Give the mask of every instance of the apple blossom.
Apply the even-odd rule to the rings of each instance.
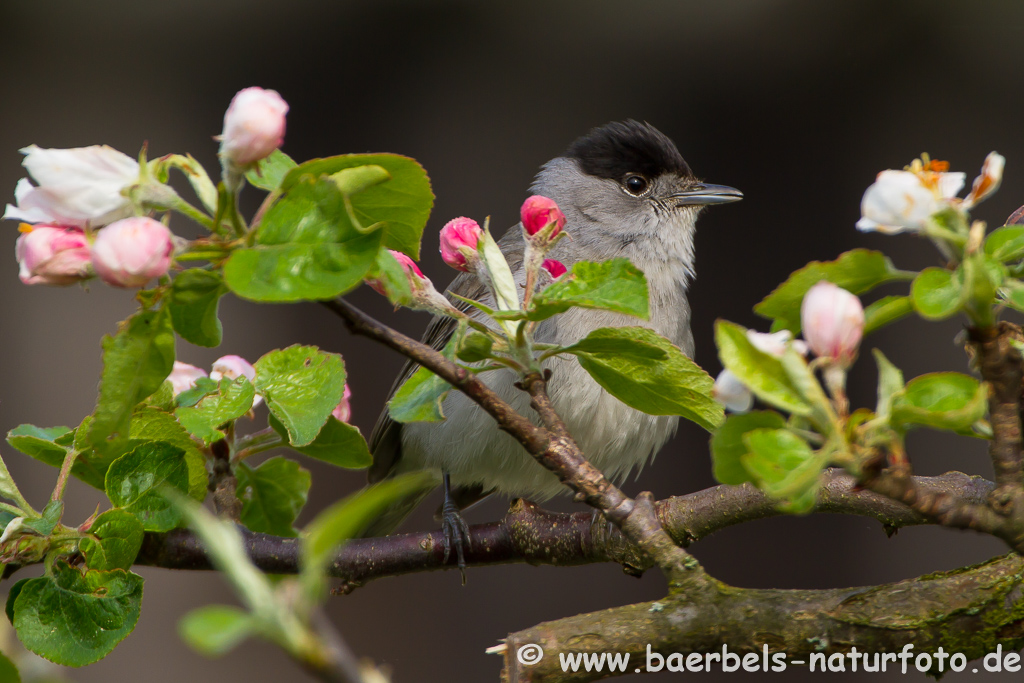
[[[932,215],[952,205],[952,200],[963,186],[965,174],[929,171],[923,172],[887,170],[878,174],[876,181],[866,190],[861,203],[862,217],[855,226],[862,231],[877,231],[887,234],[894,234],[906,231],[921,231]]]
[[[333,409],[332,414],[335,418],[342,422],[348,423],[351,417],[351,404],[350,406],[351,391],[347,383],[345,383],[343,397],[337,406]]]
[[[545,259],[540,266],[549,274],[552,279],[557,279],[567,272],[566,266],[556,259]]]
[[[532,236],[551,224],[556,226],[550,236],[553,237],[561,232],[567,219],[558,207],[556,202],[546,197],[539,195],[535,195],[528,198],[521,207],[521,218],[523,226],[527,233]]]
[[[23,233],[16,242],[16,257],[19,264],[19,277],[24,284],[69,285],[90,277],[90,251],[84,232],[78,228],[47,225],[28,226],[23,224]]]
[[[469,272],[471,264],[476,257],[477,246],[483,231],[477,222],[469,218],[459,217],[448,222],[440,232],[440,252],[445,263],[458,271]]]
[[[250,87],[239,91],[232,100],[225,114],[223,131],[220,137],[220,156],[235,166],[245,166],[265,158],[283,144],[288,106],[276,91]]]
[[[828,281],[823,280],[814,285],[804,297],[801,308],[801,319],[804,336],[810,349],[819,357],[833,359],[844,367],[848,366],[856,355],[864,331],[865,319],[862,305],[858,297]]]
[[[718,376],[715,381],[712,392],[713,398],[724,406],[728,411],[739,413],[747,412],[753,404],[753,396],[751,390],[735,375],[726,368]]]
[[[969,208],[982,201],[995,192],[1000,187],[1006,158],[994,151],[989,153],[983,163],[980,175],[974,181],[971,190],[963,202],[964,208]]]
[[[207,373],[203,370],[195,366],[178,361],[174,361],[173,368],[166,380],[171,382],[173,390],[173,394],[176,396],[194,387],[198,379],[207,377]]]
[[[151,279],[165,275],[170,268],[174,247],[172,234],[162,223],[147,217],[134,217],[118,221],[100,230],[93,245],[92,254],[93,266],[98,276],[105,282],[114,286],[130,288],[143,286]]]
[[[136,160],[108,146],[95,146],[67,149],[46,149],[32,145],[19,150],[26,155],[23,164],[38,185],[34,186],[27,178],[20,179],[15,190],[16,206],[7,205],[3,218],[35,223],[52,223],[65,226],[86,227],[101,226],[131,214],[131,203],[121,192],[139,180],[140,168]]]

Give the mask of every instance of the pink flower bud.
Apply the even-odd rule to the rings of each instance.
[[[283,143],[286,122],[285,117],[289,107],[276,91],[252,87],[239,91],[233,98],[224,118],[224,127],[221,136],[220,156],[237,166],[244,166],[265,158]]]
[[[865,322],[863,307],[858,297],[828,281],[820,281],[809,290],[803,300],[801,310],[803,333],[809,347],[817,356],[834,359],[845,367],[849,365],[856,355],[863,333]]]
[[[39,225],[32,227],[23,224],[23,233],[18,239],[16,245],[16,257],[19,264],[19,277],[24,284],[69,285],[89,277],[90,250],[83,231],[79,229],[48,225]]]
[[[552,279],[557,279],[567,272],[566,266],[559,261],[554,259],[545,259],[542,263],[542,268],[548,272]]]
[[[344,393],[342,399],[332,412],[332,415],[337,419],[342,422],[348,423],[351,417],[351,407],[350,403],[351,391],[346,382],[344,389]]]
[[[234,380],[241,376],[245,376],[250,382],[254,382],[256,373],[254,367],[241,357],[236,355],[226,355],[214,361],[209,377],[213,380],[218,382],[223,378]]]
[[[522,206],[521,211],[522,224],[529,235],[533,235],[552,223],[558,227],[551,234],[552,238],[559,233],[565,225],[566,219],[554,201],[544,196],[535,195],[528,198]]]
[[[92,247],[92,260],[95,271],[103,281],[113,286],[129,288],[142,287],[151,279],[165,275],[170,268],[174,247],[171,233],[162,223],[147,217],[134,217],[118,221],[100,230]]]
[[[195,366],[181,362],[175,361],[173,365],[173,370],[166,379],[172,383],[173,393],[176,396],[189,389],[194,387],[198,379],[207,377],[207,373],[203,370]]]
[[[406,272],[410,285],[411,289],[415,292],[423,287],[424,283],[430,284],[430,280],[426,278],[413,260],[407,255],[401,252],[394,250],[389,250],[389,253],[396,259]],[[366,284],[383,296],[387,295],[382,283],[376,279],[366,279]]]
[[[458,271],[469,272],[468,261],[475,256],[479,239],[484,232],[476,221],[465,217],[459,217],[448,222],[440,232],[440,252],[445,263]]]

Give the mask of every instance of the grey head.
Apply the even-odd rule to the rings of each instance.
[[[570,257],[596,259],[628,254],[643,263],[665,248],[685,262],[688,270],[692,262],[693,231],[697,215],[707,205],[739,201],[743,194],[734,188],[702,182],[694,174],[671,139],[649,124],[628,120],[599,126],[573,142],[563,155],[545,164],[533,184],[532,190],[555,200],[566,214],[573,238]]]

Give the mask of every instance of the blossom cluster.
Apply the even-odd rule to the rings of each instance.
[[[138,288],[169,273],[179,241],[164,224],[147,215],[146,206],[132,198],[133,190],[153,182],[148,166],[111,147],[98,145],[69,149],[46,149],[31,145],[21,150],[25,157],[23,163],[31,178],[20,179],[15,189],[15,205],[8,204],[2,218],[22,222],[16,248],[20,279],[25,283],[66,286],[95,276],[115,287]],[[243,171],[282,145],[288,106],[275,91],[247,87],[235,96],[225,115],[220,154],[225,167]]]

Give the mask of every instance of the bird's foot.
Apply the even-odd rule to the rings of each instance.
[[[448,563],[453,547],[455,551],[458,566],[462,575],[463,584],[465,581],[465,552],[470,546],[470,533],[469,528],[458,507],[451,500],[446,500],[442,506],[442,523],[444,558],[444,563]]]

